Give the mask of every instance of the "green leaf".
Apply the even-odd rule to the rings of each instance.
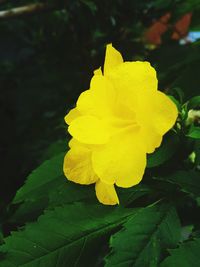
[[[196,96],[192,98],[188,101],[187,106],[188,110],[198,108],[200,107],[200,96]]]
[[[28,222],[30,222],[36,220],[43,212],[48,205],[48,199],[44,197],[45,198],[39,198],[38,200],[30,201],[26,201],[20,204],[9,218],[9,223],[19,225],[17,224],[22,225]]]
[[[45,209],[55,208],[54,207],[79,201],[83,201],[86,203],[98,203],[95,193],[94,185],[89,186],[76,184],[70,182],[64,177],[62,169],[63,159],[64,154],[61,154],[47,161],[42,164],[28,177],[26,182],[22,188],[18,191],[13,203],[19,205],[15,212],[12,216],[9,221],[12,223],[23,224],[26,222],[34,221]],[[138,198],[146,194],[150,193],[150,189],[144,185],[138,185],[128,189],[119,189],[118,193],[120,200],[120,205],[125,206],[131,203]]]
[[[63,169],[62,167],[64,156],[63,152],[61,154],[47,161],[42,164],[28,176],[25,184],[20,188],[15,197],[12,204],[20,204],[16,211],[10,219],[10,222],[15,223],[22,223],[29,222],[34,220],[40,215],[41,215],[44,209],[78,201],[92,199],[96,202],[95,191],[93,186],[82,186],[69,182],[63,174]]]
[[[70,204],[79,201],[84,201],[84,203],[98,203],[95,193],[94,185],[88,186],[83,186],[73,183],[65,181],[67,182],[59,186],[53,191],[49,192],[48,198],[46,198],[41,201],[41,198],[37,200],[33,201],[26,201],[20,205],[16,211],[12,216],[9,221],[12,223],[23,224],[26,222],[30,222],[36,220],[38,216],[42,214],[45,209],[51,209],[64,204]],[[138,185],[131,188],[122,189],[118,187],[118,195],[120,199],[120,206],[127,206],[132,203],[139,198],[143,196],[151,193],[150,188],[144,185]]]
[[[177,108],[180,113],[181,110],[181,105],[179,101],[173,96],[172,95],[168,95],[169,98],[173,101]]]
[[[67,148],[66,145],[69,140],[68,139],[68,138],[63,139],[65,140],[60,139],[50,144],[47,149],[43,151],[42,155],[39,160],[40,160],[40,163],[46,161],[46,160],[51,159],[56,155],[58,155],[62,153],[66,153]]]
[[[63,153],[43,163],[28,176],[26,181],[24,185],[18,190],[13,202],[14,205],[18,205],[17,209],[10,219],[9,221],[13,223],[18,223],[23,224],[23,223],[35,220],[43,211],[48,206],[49,202],[49,194],[57,189],[61,184],[65,189],[68,185],[67,181],[63,174],[62,165],[63,163],[64,153]]]
[[[187,134],[186,135],[186,136],[196,139],[200,139],[200,127],[195,127],[197,126],[192,125],[189,130]]]
[[[87,6],[91,11],[94,15],[97,10],[97,7],[95,3],[93,1],[89,0],[81,0],[81,2]]]
[[[64,181],[57,185],[54,189],[50,188],[46,195],[32,201],[26,201],[21,204],[18,208],[14,214],[10,219],[10,222],[14,223],[18,223],[22,224],[26,222],[34,221],[38,216],[42,214],[45,209],[51,209],[60,205],[73,203],[79,201],[83,201],[87,203],[91,202],[96,203],[98,202],[95,193],[94,186],[82,186],[78,184],[72,183],[68,181],[64,177]],[[62,180],[61,177],[57,178]]]
[[[161,264],[160,267],[199,267],[200,265],[200,259],[199,255],[200,249],[200,239],[196,239],[193,241],[186,242],[182,244],[181,244],[179,248],[173,250],[169,250],[171,256],[167,257]]]
[[[200,195],[200,174],[198,171],[194,171],[192,170],[190,171],[178,171],[168,176],[155,178],[156,179],[167,181],[171,183],[176,184],[179,186],[181,191],[188,193],[193,197],[199,197]]]
[[[120,205],[125,206],[127,206],[134,202],[135,200],[148,194],[151,194],[152,192],[151,188],[144,184],[139,184],[129,188],[116,188],[116,190],[120,200]]]
[[[189,238],[192,234],[193,233],[194,225],[185,225],[187,226],[183,226],[181,230],[181,237],[180,241],[182,242],[189,239]]]
[[[96,197],[94,185],[81,185],[69,182],[67,182],[65,187],[62,185],[57,188],[49,194],[49,202],[48,207],[55,207],[60,205],[67,204],[79,201],[83,201],[88,203],[93,202],[98,202]],[[126,206],[133,202],[137,199],[147,194],[151,194],[151,189],[147,186],[143,184],[139,184],[130,188],[116,188],[120,201],[120,206]]]
[[[81,201],[87,202],[88,201],[92,201],[97,203],[94,185],[86,185],[86,186],[73,183],[67,181],[66,186],[61,185],[54,190],[55,191],[50,192],[49,197],[49,207],[54,207],[65,204],[69,204],[74,202]]]
[[[200,83],[199,68],[200,65],[199,60],[199,44],[196,48],[194,44],[189,48],[192,50],[189,50],[187,56],[184,61],[183,60],[184,65],[180,71],[179,69],[175,76],[176,78],[174,82],[173,81],[172,87],[180,87],[184,92],[186,100],[187,99],[195,96],[199,94],[199,81]],[[193,53],[192,51],[193,48]],[[187,78],[190,77],[189,79]]]
[[[101,205],[86,205],[79,203],[74,204],[68,204],[50,211],[47,211],[44,215],[40,216],[36,223],[29,224],[21,231],[13,232],[11,236],[5,239],[5,244],[0,247],[0,252],[5,253],[5,257],[3,261],[0,262],[0,267],[16,267],[20,266],[27,267],[31,267],[46,266],[50,267],[81,266],[94,266],[92,261],[96,261],[102,242],[105,241],[106,236],[123,223],[131,215],[135,213],[138,209],[123,209],[119,207],[109,207]]]
[[[178,135],[175,133],[171,132],[165,136],[161,146],[157,149],[156,149],[154,153],[149,155],[147,159],[147,168],[150,168],[158,166],[169,160],[175,153],[179,147],[180,145],[180,143]]]
[[[19,203],[23,201],[28,201],[26,200],[32,201],[46,195],[50,190],[54,190],[56,186],[58,186],[64,178],[63,175],[63,169],[62,164],[63,166],[64,153],[61,153],[61,154],[45,162],[41,165],[29,175],[27,179],[25,184],[19,189],[13,201],[14,204]]]
[[[1,231],[0,232],[0,246],[3,242],[3,235]]]
[[[194,151],[196,156],[195,159],[195,163],[197,166],[200,165],[200,140],[195,140]]]
[[[160,261],[163,249],[175,247],[180,238],[180,224],[175,209],[171,207],[161,206],[162,207],[154,206],[152,207],[148,207],[141,210],[130,218],[124,225],[122,230],[112,236],[110,241],[110,245],[112,249],[110,253],[106,258],[106,267],[115,267],[113,266],[122,267],[127,267],[132,266],[137,267],[141,267],[158,266],[159,261]]]

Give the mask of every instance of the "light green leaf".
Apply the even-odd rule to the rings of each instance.
[[[200,259],[199,255],[200,249],[200,239],[196,239],[193,241],[186,242],[182,244],[181,244],[179,248],[173,250],[169,250],[171,256],[167,257],[161,264],[160,267],[199,267],[200,265]]]
[[[106,267],[130,267],[128,266],[141,267],[158,266],[159,261],[160,261],[163,249],[175,247],[180,238],[180,233],[181,229],[178,217],[174,208],[170,207],[161,206],[161,207],[154,206],[152,207],[148,207],[141,210],[130,218],[124,225],[123,229],[117,233],[112,236],[110,241],[110,245],[112,249],[110,253],[106,258]]]
[[[131,215],[135,213],[138,209],[124,209],[117,207],[109,207],[101,205],[86,205],[79,203],[75,204],[68,204],[61,207],[58,207],[51,211],[47,211],[44,215],[40,216],[36,223],[29,224],[22,230],[17,232],[13,232],[11,236],[5,239],[5,244],[0,247],[0,252],[5,253],[5,258],[0,263],[0,267],[39,267],[37,266],[47,267],[84,266],[94,266],[94,263],[99,255],[100,247],[106,236],[114,229],[122,224]]]

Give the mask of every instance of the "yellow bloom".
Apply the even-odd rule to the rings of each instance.
[[[114,185],[126,188],[131,187],[139,183],[143,176],[146,165],[146,157],[147,153],[152,153],[161,143],[162,137],[175,123],[177,116],[177,109],[173,102],[163,93],[157,90],[157,82],[156,73],[153,67],[147,62],[124,62],[120,53],[110,45],[107,45],[103,75],[101,69],[96,70],[90,84],[90,89],[82,93],[79,97],[75,108],[66,115],[65,120],[69,126],[68,130],[72,137],[69,144],[70,148],[64,159],[64,173],[69,180],[80,184],[89,184],[96,183],[95,187],[97,198],[101,203],[109,205],[114,205],[119,203],[118,197],[116,193]]]

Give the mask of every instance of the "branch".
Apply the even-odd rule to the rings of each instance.
[[[13,8],[4,11],[0,11],[0,19],[5,19],[13,17],[15,17],[23,15],[31,14],[36,13],[42,11],[47,11],[55,9],[57,7],[48,4],[38,3],[34,4],[31,4],[24,6]],[[0,0],[0,4],[2,1],[4,0]]]

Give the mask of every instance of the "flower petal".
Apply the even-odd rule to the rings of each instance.
[[[77,110],[79,109],[75,108],[72,108],[74,109],[71,109],[67,115],[66,115],[64,119],[65,121],[68,125],[75,119],[82,114]]]
[[[149,153],[153,153],[157,147],[158,148],[161,144],[162,140],[162,136],[159,134],[158,134],[156,130],[149,125],[147,126],[143,126],[141,129],[141,136],[143,136],[144,143],[146,144],[146,152]]]
[[[171,128],[172,128],[176,120],[178,112],[176,107],[174,103],[163,93],[159,91],[143,91],[138,96],[137,117],[137,121],[141,128],[141,136],[143,136],[144,143],[146,144],[147,153],[152,153],[156,148],[160,146],[162,140],[162,136]]]
[[[102,72],[101,67],[97,68],[99,69],[94,70],[94,75],[103,75]]]
[[[74,120],[73,120],[68,129],[69,133],[76,139],[80,142],[86,144],[103,144],[107,142],[108,142],[110,135],[108,130],[104,124],[101,120],[93,116],[81,116]]]
[[[108,44],[106,47],[106,51],[104,67],[104,75],[107,75],[110,71],[111,70],[118,65],[122,63],[123,63],[123,59],[120,53],[116,49],[112,47],[112,44]]]
[[[81,184],[90,184],[95,183],[98,179],[98,178],[94,172],[92,167],[91,158],[91,150],[87,148],[87,146],[82,145],[78,142],[74,142],[72,147],[71,148],[67,153],[64,159],[64,163],[63,167],[64,173],[68,180]]]
[[[159,91],[151,92],[150,91],[140,95],[140,102],[139,100],[140,106],[139,105],[138,108],[137,118],[139,125],[144,128],[147,134],[152,133],[154,137],[155,135],[159,136],[163,136],[166,132],[172,128],[176,120],[178,113],[176,106],[170,99],[168,96],[163,93]]]
[[[119,200],[117,194],[115,190],[114,185],[110,185],[106,184],[99,180],[96,183],[95,187],[96,193],[97,199],[98,197],[99,202],[105,205],[114,205],[119,204]]]
[[[162,135],[164,134],[172,128],[176,121],[178,115],[178,111],[176,106],[173,102],[168,96],[163,93],[159,91],[157,91],[155,97],[153,100],[152,107],[153,105],[153,111],[152,118],[154,127],[156,128],[158,133]]]
[[[77,102],[77,109],[84,115],[91,115],[96,116],[99,118],[101,118],[109,116],[113,113],[113,111],[115,104],[116,94],[114,89],[110,81],[104,77],[99,75],[94,75],[91,81],[90,88],[90,89],[82,93],[79,98]]]
[[[112,69],[107,77],[111,80],[117,90],[118,90],[119,94],[122,93],[125,97],[129,96],[129,98],[132,97],[132,92],[135,94],[141,93],[144,91],[155,90],[153,91],[157,90],[157,85],[158,83],[155,69],[151,66],[149,62],[145,62],[138,61],[134,62],[125,62]]]
[[[139,183],[143,176],[146,164],[146,157],[145,148],[143,145],[143,141],[138,131],[129,129],[117,135],[112,137],[106,145],[103,145],[93,151],[92,156],[92,160],[93,168],[98,177],[104,182],[108,184],[116,183],[117,186],[124,187],[130,187]]]
[[[74,146],[81,145],[81,143],[76,140],[75,138],[71,138],[71,139],[68,144],[69,148],[72,148]],[[84,146],[85,146],[86,145],[84,145]],[[82,144],[82,145],[83,145],[83,144]]]

